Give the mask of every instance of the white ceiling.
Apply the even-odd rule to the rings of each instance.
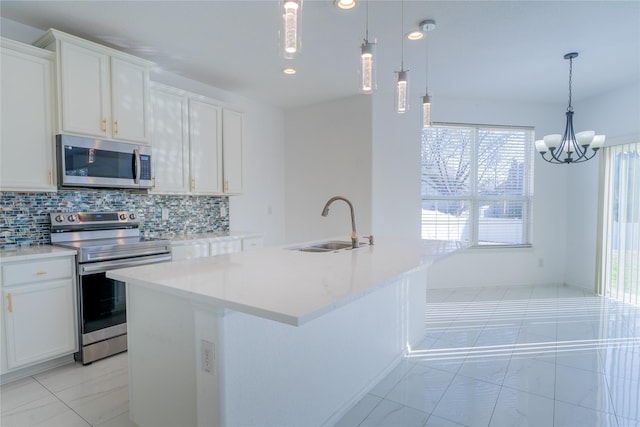
[[[300,15],[301,52],[294,60],[286,60],[279,54],[280,4],[277,0],[243,1],[3,1],[0,10],[3,17],[41,29],[54,28],[109,45],[155,62],[161,69],[285,108],[349,96],[357,93],[359,48],[365,31],[366,2],[361,0],[355,9],[348,11],[338,10],[331,0],[305,0]],[[568,94],[568,62],[562,58],[565,53],[575,50],[581,54],[574,62],[574,101],[598,95],[640,78],[640,1],[427,1],[371,0],[369,4],[369,35],[377,40],[377,90],[390,90],[401,61],[401,9],[404,8],[404,33],[426,18],[437,20],[437,28],[428,34],[430,91],[436,100],[438,96],[464,97],[535,102],[566,102]],[[410,86],[416,97],[425,90],[427,45],[425,40],[411,42],[404,40],[404,64],[409,70]],[[299,70],[295,76],[285,76],[281,69],[291,63]]]

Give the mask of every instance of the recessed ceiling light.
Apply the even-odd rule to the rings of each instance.
[[[296,69],[291,67],[286,67],[288,68],[284,68],[283,71],[284,74],[291,75],[296,74]]]
[[[406,34],[407,39],[413,41],[422,39],[424,37],[424,33],[420,30],[413,30]]]
[[[334,2],[337,7],[341,9],[346,9],[344,10],[352,9],[356,4],[356,0],[335,0]]]

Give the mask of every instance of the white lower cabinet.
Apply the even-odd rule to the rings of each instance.
[[[202,237],[201,239],[181,240],[174,241],[172,244],[172,257],[174,261],[188,259],[229,254],[263,247],[263,238],[260,236],[253,235],[249,237],[234,236],[230,237],[219,237],[213,238]]]
[[[240,239],[226,239],[214,239],[210,241],[210,256],[229,254],[243,251],[242,250],[242,243]]]
[[[172,258],[174,261],[178,260],[191,259],[196,258],[205,257],[209,256],[209,246],[208,242],[204,241],[200,241],[196,240],[196,241],[172,243]]]
[[[4,343],[2,353],[1,374],[6,372],[73,353],[77,350],[75,257],[67,255],[53,258],[38,258],[26,261],[2,262],[2,294],[3,304],[2,323]]]

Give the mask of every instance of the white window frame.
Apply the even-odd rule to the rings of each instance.
[[[469,238],[470,247],[476,249],[532,248],[532,223],[533,201],[534,160],[534,149],[535,131],[533,127],[520,126],[474,124],[450,123],[441,122],[432,124],[431,128],[438,127],[461,128],[473,131],[471,158],[471,171],[469,179],[470,192],[469,196],[421,196],[421,201],[430,200],[442,201],[453,200],[470,200],[470,206],[469,221],[471,230]],[[492,200],[492,197],[481,196],[477,195],[478,165],[478,132],[482,129],[509,129],[528,132],[524,142],[525,146],[524,155],[524,183],[525,195],[518,197],[495,196],[495,200],[504,200],[521,201],[523,205],[522,219],[523,223],[521,240],[520,244],[506,243],[481,244],[478,240],[480,224],[479,205],[480,201]],[[421,137],[424,138],[429,129],[424,129]]]

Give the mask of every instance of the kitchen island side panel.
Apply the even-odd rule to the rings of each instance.
[[[226,317],[224,325],[225,345],[224,359],[226,380],[224,388],[226,426],[329,426],[335,423],[401,361],[408,347],[423,338],[425,329],[426,267],[399,277],[390,284],[308,323],[296,327],[236,312]]]
[[[139,426],[173,427],[178,426],[197,426],[196,405],[197,397],[194,346],[194,320],[192,308],[188,300],[143,287],[127,284],[127,327],[129,374],[130,418]]]

